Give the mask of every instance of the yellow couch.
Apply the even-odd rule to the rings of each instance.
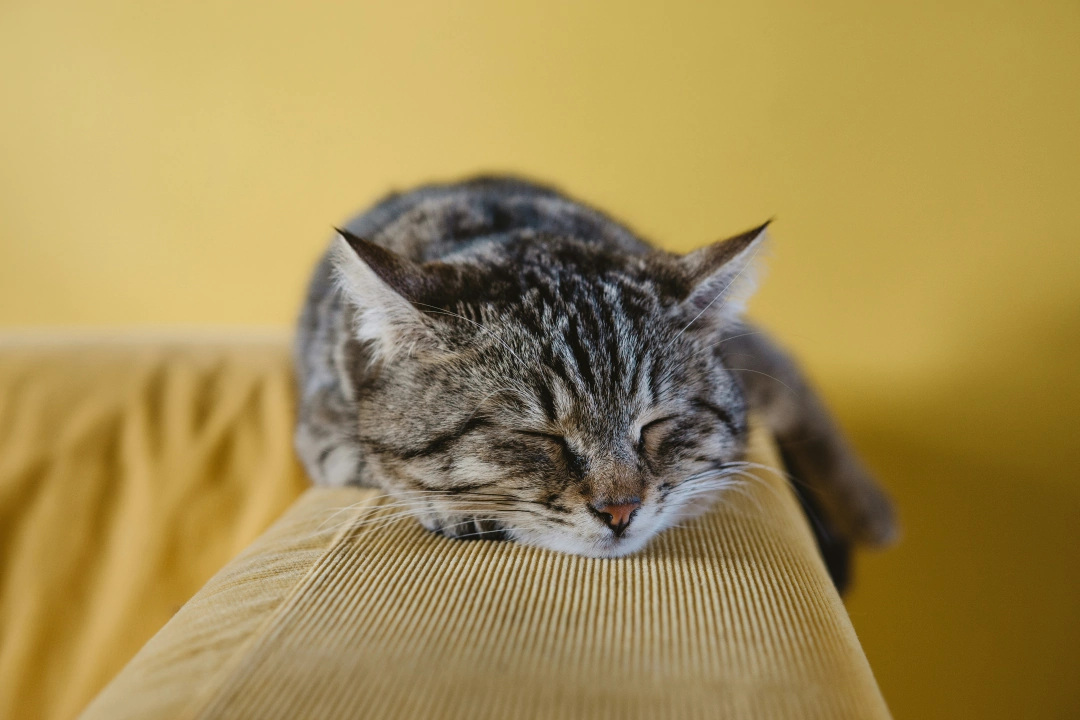
[[[133,718],[618,717],[885,718],[889,714],[840,599],[831,585],[797,501],[783,482],[769,472],[696,522],[665,534],[642,555],[616,560],[582,559],[507,543],[450,541],[433,536],[411,521],[397,521],[372,489],[309,489],[294,502],[305,486],[291,452],[291,379],[285,338],[242,340],[8,341],[0,345],[0,583],[0,718],[67,718],[79,711],[147,639],[155,636],[82,714],[85,720]],[[283,517],[182,606],[204,581],[292,503]],[[763,462],[773,462],[768,440],[758,433],[753,453]]]

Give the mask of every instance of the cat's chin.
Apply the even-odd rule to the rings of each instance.
[[[612,559],[631,555],[644,549],[659,532],[666,528],[667,524],[655,516],[640,520],[624,535],[617,537],[608,531],[599,531],[594,534],[587,532],[559,532],[544,528],[507,525],[490,519],[462,516],[440,516],[429,514],[418,514],[416,518],[424,528],[433,533],[452,540],[479,540],[508,541],[570,555],[602,559]]]
[[[515,540],[524,544],[570,555],[602,559],[614,559],[639,552],[651,541],[656,533],[651,533],[634,536],[625,536],[621,538],[607,537],[587,539],[567,535],[551,534],[530,534],[515,536]]]
[[[617,558],[633,554],[643,549],[656,533],[647,533],[619,538],[611,536],[586,539],[556,533],[515,531],[489,520],[467,519],[454,522],[442,522],[429,518],[423,518],[420,523],[429,531],[448,539],[463,541],[476,540],[509,541],[570,555],[594,558]]]

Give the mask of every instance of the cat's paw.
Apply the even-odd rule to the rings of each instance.
[[[900,540],[901,531],[894,504],[885,491],[872,478],[866,477],[851,486],[856,490],[846,500],[841,511],[840,523],[843,527],[845,535],[858,544],[868,547],[882,549],[894,545]]]

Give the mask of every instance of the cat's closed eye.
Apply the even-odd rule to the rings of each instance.
[[[640,427],[638,438],[638,448],[640,452],[651,454],[656,453],[665,435],[676,418],[672,416],[666,416],[660,418],[654,419]]]
[[[534,438],[544,441],[557,452],[569,472],[576,477],[582,475],[585,469],[585,459],[574,451],[565,437],[557,434],[537,431],[518,430],[517,434],[527,437]]]

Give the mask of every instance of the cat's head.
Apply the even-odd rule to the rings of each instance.
[[[764,226],[682,257],[658,251],[643,256],[615,253],[573,238],[537,237],[526,231],[497,243],[481,244],[436,263],[417,264],[368,241],[344,233],[337,239],[334,260],[342,290],[354,310],[354,334],[365,345],[369,366],[357,371],[358,435],[366,473],[426,527],[451,537],[508,537],[524,543],[587,556],[614,557],[639,550],[660,531],[707,508],[720,489],[733,482],[747,431],[746,407],[736,379],[722,361],[718,340],[724,327],[734,323],[765,231]]]

